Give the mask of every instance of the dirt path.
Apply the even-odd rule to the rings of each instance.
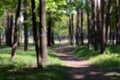
[[[67,69],[67,80],[116,80],[115,78],[117,77],[110,74],[110,73],[114,71],[116,70],[111,71],[110,69],[110,71],[108,70],[104,71],[106,70],[96,70],[92,67],[90,62],[83,59],[77,58],[76,57],[72,55],[72,52],[75,47],[73,47],[61,45],[60,47],[56,48],[55,48],[58,53],[56,55],[64,62]],[[120,76],[119,74],[118,76]],[[117,70],[116,71],[117,73]]]

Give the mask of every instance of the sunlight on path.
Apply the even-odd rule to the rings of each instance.
[[[57,48],[54,49],[57,51],[57,54],[56,54],[62,61],[65,65],[66,66],[67,74],[66,72],[67,78],[66,80],[115,80],[113,79],[109,79],[108,76],[104,75],[107,74],[103,71],[102,73],[102,71],[98,71],[94,70],[94,69],[89,61],[85,60],[81,58],[76,58],[78,57],[73,56],[72,52],[75,48],[75,47],[63,45],[61,45]]]

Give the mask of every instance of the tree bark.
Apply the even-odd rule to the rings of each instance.
[[[83,31],[83,25],[84,19],[83,21],[84,16],[83,13],[83,9],[81,9],[81,32],[80,30],[81,34],[81,45],[85,44],[84,43],[84,37],[83,34],[84,36]]]
[[[80,44],[80,38],[79,40],[80,36],[80,13],[78,8],[76,11],[77,12],[76,17],[76,43],[77,45]]]
[[[106,16],[106,31],[105,35],[106,41],[106,45],[108,45],[110,37],[109,34],[110,36],[110,16],[111,12],[112,2],[111,0],[108,0],[107,10],[106,13],[107,11]]]
[[[7,21],[6,34],[6,45],[10,47],[12,46],[12,33],[13,21],[13,15],[10,13],[8,13],[7,17]]]
[[[48,63],[47,64],[48,61],[47,56],[48,58],[47,51],[47,42],[46,29],[46,0],[39,0],[40,5],[39,16],[40,20],[39,31],[40,45],[40,52],[42,60],[42,64],[43,63],[41,67],[43,67],[47,65]]]
[[[119,45],[120,45],[120,19],[119,14],[120,16],[120,9],[119,11],[120,5],[120,1],[118,0],[116,0],[116,44]]]
[[[32,10],[32,18],[33,30],[33,34],[35,45],[36,54],[37,60],[37,66],[39,69],[42,65],[41,61],[41,57],[39,49],[40,49],[39,42],[38,33],[36,20],[35,7],[35,0],[31,0]]]
[[[88,48],[92,47],[91,46],[91,17],[89,11],[87,9],[87,20],[88,32],[88,37],[87,35],[88,39]]]
[[[100,52],[103,53],[104,53],[106,47],[105,43],[106,45],[105,40],[105,4],[104,6],[105,2],[104,0],[101,0],[101,39],[100,37],[101,41],[101,46],[100,44],[101,48],[100,46]]]
[[[18,45],[19,37],[19,20],[20,16],[21,4],[21,0],[18,0],[18,4],[16,14],[15,23],[14,36],[14,40],[11,53],[11,59],[14,60],[16,55],[15,51],[16,51]]]
[[[24,50],[27,51],[28,49],[28,31],[27,18],[27,0],[24,0]]]
[[[49,19],[48,23],[47,34],[48,32],[47,36],[48,40],[47,38],[48,46],[52,46],[52,16],[51,18],[52,14],[53,13],[49,12]]]

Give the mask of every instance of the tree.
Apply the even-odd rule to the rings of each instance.
[[[42,63],[41,65],[41,57],[39,49],[39,43],[38,39],[39,41],[38,34],[37,25],[36,20],[35,7],[36,9],[35,4],[35,0],[31,0],[32,10],[32,17],[33,31],[33,35],[35,44],[35,48],[37,61],[37,66],[40,67],[41,67]]]
[[[110,16],[112,9],[111,11],[112,5],[112,1],[111,0],[107,0],[107,4],[106,17],[106,21],[105,19],[106,23],[105,21],[106,25],[106,31],[105,35],[106,41],[106,45],[108,45],[109,41],[110,28]]]
[[[120,9],[119,11],[120,5],[120,1],[118,0],[116,0],[116,44],[119,44],[120,46],[120,19],[119,14],[120,16]]]
[[[39,32],[40,36],[39,34],[40,42],[40,51],[43,64],[44,65],[48,64],[47,63],[47,55],[48,57],[47,52],[47,42],[46,29],[46,0],[39,0],[39,6],[40,4],[39,9],[40,7],[39,11],[39,15],[40,23],[39,28]]]
[[[7,20],[6,18],[7,22],[7,25],[5,26],[7,26],[5,30],[6,30],[6,45],[11,47],[12,45],[12,36],[13,24],[13,17],[12,13],[7,13]]]
[[[23,4],[24,2],[24,50],[27,51],[28,49],[28,28],[27,21],[28,23],[27,16],[28,18],[27,13],[27,0],[24,0]]]
[[[14,41],[12,47],[11,55],[11,59],[14,60],[16,55],[16,53],[15,52],[18,46],[19,38],[19,20],[21,7],[21,0],[18,0],[17,8],[16,13],[15,21],[14,34]]]
[[[35,4],[35,0],[31,0],[32,10],[32,16],[33,30],[33,34],[35,45],[36,52],[37,62],[37,67],[40,68],[44,68],[42,67],[46,66],[47,62],[47,43],[46,28],[46,17],[45,2],[47,1],[43,0],[39,0],[39,16],[40,22],[39,23],[39,27],[37,27],[36,18],[35,10],[36,8]]]
[[[47,15],[46,13],[47,17],[47,38],[48,46],[50,46],[54,45],[54,32],[55,24],[58,20],[59,18],[60,20],[61,15],[58,14],[61,14],[62,8],[60,7],[63,7],[65,0],[60,0],[62,1],[56,0],[46,0],[47,7],[46,5],[47,11]]]

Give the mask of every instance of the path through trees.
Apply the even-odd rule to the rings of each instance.
[[[115,69],[103,70],[98,69],[100,70],[95,69],[92,65],[91,62],[88,61],[81,58],[78,58],[73,55],[72,52],[75,48],[75,47],[68,46],[64,45],[62,45],[57,48],[54,49],[57,51],[57,54],[56,54],[64,63],[66,67],[66,71],[67,69],[66,73],[67,79],[65,80],[116,80],[113,78],[115,77],[108,74],[110,72],[111,72],[115,71],[116,73],[120,70]]]

